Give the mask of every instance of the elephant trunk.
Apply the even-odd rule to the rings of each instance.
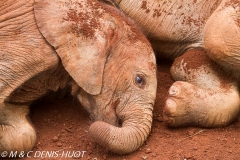
[[[130,109],[133,111],[128,111],[118,116],[120,117],[124,117],[123,120],[122,126],[121,128],[117,127],[114,126],[104,122],[99,121],[95,122],[91,125],[89,130],[91,135],[95,140],[97,142],[104,147],[109,148],[109,150],[115,153],[120,154],[127,154],[132,152],[138,149],[145,141],[151,130],[152,120],[152,115],[153,105],[148,105],[150,106],[146,108],[134,107]]]

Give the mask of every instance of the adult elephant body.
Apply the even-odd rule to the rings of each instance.
[[[240,31],[239,27],[240,11],[240,5],[239,1],[231,0],[214,0],[210,1],[204,0],[185,1],[175,0],[171,1],[157,0],[116,0],[122,10],[137,23],[147,36],[156,52],[158,58],[167,57],[175,60],[171,68],[171,74],[176,81],[169,90],[169,95],[166,101],[163,113],[166,123],[171,126],[182,126],[191,125],[209,127],[223,126],[229,124],[235,119],[239,112],[239,104],[240,104],[238,87],[240,68],[240,63],[239,59],[240,53]]]
[[[219,6],[222,0],[215,0],[209,1],[205,0],[187,1],[183,1],[177,0],[173,1],[143,0],[138,1],[134,0],[116,0],[123,11],[130,17],[138,24],[149,39],[155,50],[158,53],[157,56],[162,57],[175,58],[180,55],[184,53],[188,48],[195,47],[203,47],[204,43],[204,28],[208,20],[216,10]]]
[[[61,0],[57,1],[33,0],[22,0],[18,1],[12,0],[0,0],[0,122],[1,126],[0,137],[0,151],[29,151],[34,145],[36,138],[36,133],[26,117],[28,113],[28,107],[31,102],[48,93],[60,89],[70,88],[72,95],[76,96],[83,105],[89,111],[91,118],[95,121],[90,128],[90,133],[98,142],[112,151],[118,153],[129,153],[139,148],[146,139],[151,129],[153,103],[154,103],[156,91],[156,66],[155,57],[150,45],[147,40],[139,30],[120,11],[106,3],[95,0]]]

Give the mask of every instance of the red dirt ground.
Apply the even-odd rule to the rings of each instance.
[[[88,134],[88,129],[91,123],[89,115],[73,97],[66,97],[62,99],[45,99],[37,103],[32,106],[30,116],[37,132],[37,143],[31,155],[33,158],[21,158],[25,160],[36,159],[41,159],[37,151],[57,151],[61,155],[56,158],[49,158],[43,155],[43,159],[66,159],[101,160],[183,160],[193,160],[197,159],[214,160],[240,160],[240,115],[237,121],[227,127],[221,128],[209,129],[189,127],[185,128],[173,129],[166,127],[162,119],[161,115],[164,102],[168,89],[173,82],[169,73],[170,62],[160,62],[158,69],[158,88],[157,99],[154,111],[154,118],[152,131],[147,141],[140,149],[133,153],[128,155],[118,155],[110,153],[95,143]],[[83,152],[79,155],[79,151],[84,151],[86,151],[82,159],[81,157]],[[75,158],[71,155],[75,152]]]

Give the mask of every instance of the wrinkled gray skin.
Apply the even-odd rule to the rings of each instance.
[[[236,0],[201,0],[187,1],[173,0],[169,1],[165,0],[116,0],[121,10],[138,24],[150,41],[156,53],[158,58],[166,57],[175,60],[171,68],[171,72],[173,79],[177,81],[170,87],[163,111],[164,120],[168,125],[173,127],[186,126],[196,126],[211,127],[224,126],[230,123],[235,119],[239,112],[240,101],[238,88],[240,68],[240,11],[240,2]]]
[[[0,125],[0,151],[30,151],[36,142],[36,133],[27,118],[28,109],[31,102],[52,91],[70,88],[72,95],[77,97],[90,114],[94,122],[90,127],[90,133],[96,141],[115,153],[122,154],[133,152],[143,144],[150,132],[152,120],[152,112],[156,94],[156,65],[154,53],[149,43],[137,27],[117,9],[108,4],[94,0],[60,0],[56,1],[38,0],[17,0],[0,0]]]

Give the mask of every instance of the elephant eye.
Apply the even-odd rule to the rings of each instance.
[[[145,84],[145,78],[141,75],[136,75],[135,79],[135,83],[138,87],[143,88]]]
[[[136,82],[140,85],[141,85],[143,80],[141,80],[143,79],[139,76],[136,77]]]

